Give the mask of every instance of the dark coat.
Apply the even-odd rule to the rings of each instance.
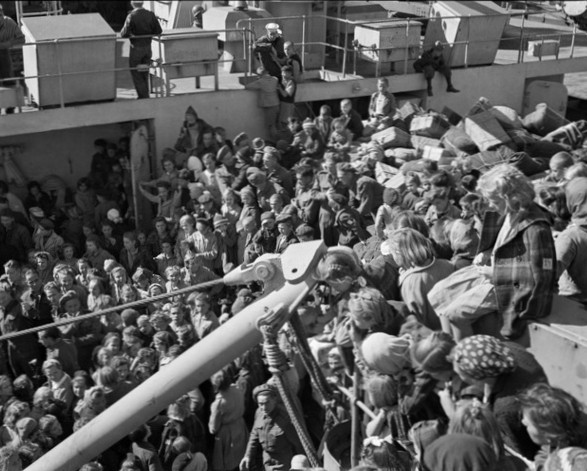
[[[495,248],[495,258],[493,270],[493,282],[495,286],[498,307],[503,319],[501,334],[507,338],[516,338],[523,334],[527,321],[546,317],[550,313],[556,280],[556,255],[548,216],[534,203],[512,227],[512,233],[501,245]],[[495,212],[487,212],[484,219],[478,252],[490,250],[494,247],[499,232],[506,217]]]

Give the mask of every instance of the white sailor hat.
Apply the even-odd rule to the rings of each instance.
[[[266,30],[269,31],[276,31],[279,33],[277,34],[282,34],[279,24],[275,23],[268,23],[265,27]]]

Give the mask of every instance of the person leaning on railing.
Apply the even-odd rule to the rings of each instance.
[[[10,54],[10,50],[14,45],[24,44],[25,38],[17,23],[9,17],[5,16],[3,10],[2,5],[0,5],[0,88],[4,87],[8,87],[14,84],[14,81],[2,80],[14,76],[14,73]],[[6,113],[10,114],[14,112],[13,106],[6,109]]]
[[[122,38],[130,38],[131,45],[129,59],[129,64],[134,85],[139,99],[145,98],[149,98],[149,88],[148,67],[150,64],[152,55],[151,48],[152,36],[161,35],[162,29],[155,14],[143,8],[143,1],[130,1],[134,9],[128,15],[120,34]]]

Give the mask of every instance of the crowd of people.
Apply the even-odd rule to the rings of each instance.
[[[336,118],[326,104],[315,119],[298,120],[293,107],[267,111],[269,141],[242,133],[230,138],[224,128],[208,124],[190,105],[174,146],[163,151],[159,176],[138,186],[139,195],[133,195],[127,138],[112,144],[98,138],[89,171],[61,207],[37,182],[30,182],[22,200],[0,181],[0,328],[2,335],[19,334],[2,341],[0,351],[0,469],[17,470],[33,462],[264,294],[257,283],[229,290],[220,279],[239,265],[251,263],[264,254],[282,254],[291,245],[320,239],[331,249],[316,269],[322,281],[297,309],[311,347],[330,387],[349,386],[355,369],[360,370],[362,392],[375,417],[365,421],[360,470],[574,470],[585,469],[587,432],[582,405],[571,394],[549,384],[543,368],[523,345],[529,322],[549,315],[555,294],[583,304],[587,299],[587,280],[582,266],[587,242],[587,154],[579,145],[531,160],[546,173],[532,179],[512,163],[498,163],[490,168],[476,166],[471,152],[460,152],[446,162],[419,157],[405,163],[397,155],[385,151],[374,135],[392,127],[410,129],[385,77],[379,79],[365,118],[353,109],[351,99],[342,100]],[[110,448],[101,452],[81,470],[276,470],[309,468],[303,449],[260,346],[247,352]],[[341,397],[322,402],[300,362],[300,346],[286,327],[280,332],[279,343],[290,364],[285,374],[300,416],[305,418],[316,446],[331,425],[348,418],[349,404]],[[152,228],[134,227],[133,197],[143,198],[153,206]],[[377,174],[380,162],[395,168],[404,180],[388,185]],[[260,71],[274,86],[277,74],[294,75],[292,68]],[[97,315],[57,326],[48,324],[92,312]],[[217,280],[218,284],[199,289],[197,285]],[[36,334],[27,330],[48,325]],[[318,415],[308,404],[320,405]]]

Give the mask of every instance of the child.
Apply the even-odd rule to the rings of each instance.
[[[443,253],[438,253],[439,257],[450,258],[452,254],[450,243],[446,235],[446,226],[449,221],[460,218],[460,211],[457,207],[453,205],[449,198],[452,188],[452,179],[448,173],[443,171],[434,175],[431,179],[431,190],[429,194],[430,204],[426,213],[425,219],[430,228],[430,238],[434,240],[437,244],[437,250],[444,249]]]
[[[220,189],[222,185],[219,179],[217,169],[217,163],[214,154],[208,153],[201,157],[205,168],[199,177],[199,181],[204,184],[205,188],[212,196],[216,204],[220,204],[221,200],[221,191]]]
[[[167,279],[165,274],[168,267],[175,266],[179,266],[181,263],[179,259],[175,254],[173,241],[169,238],[166,238],[160,241],[161,247],[161,252],[154,259],[156,263],[157,267],[157,273],[163,276]]]
[[[473,220],[473,226],[477,233],[480,234],[482,226],[484,214],[487,208],[484,199],[479,195],[474,193],[470,193],[460,198],[459,203],[461,210],[461,218],[466,221]]]
[[[392,230],[392,226],[394,218],[401,211],[400,202],[401,198],[397,190],[390,188],[385,188],[383,192],[383,204],[378,208],[375,220],[376,234],[380,240],[384,240],[386,230]]]
[[[397,111],[396,101],[394,95],[388,91],[389,85],[389,80],[385,77],[380,77],[377,82],[377,91],[372,94],[369,106],[369,121],[364,130],[364,135],[369,136],[376,132],[390,127]]]
[[[320,108],[320,113],[318,117],[316,117],[314,121],[318,130],[322,136],[324,142],[328,142],[330,137],[332,122],[333,121],[332,114],[330,106],[326,105],[322,105]]]
[[[414,172],[408,172],[405,179],[406,190],[403,196],[402,201],[402,207],[407,210],[414,210],[415,206],[421,199],[421,193],[420,189],[421,181],[418,175]]]
[[[73,244],[69,243],[65,243],[62,247],[62,252],[63,256],[60,260],[60,262],[71,267],[77,274],[78,272],[78,268],[77,266],[78,260],[75,256],[75,248]]]
[[[549,165],[550,171],[548,176],[544,180],[545,183],[550,183],[554,184],[561,185],[565,183],[565,172],[567,168],[571,167],[574,163],[572,156],[568,152],[559,152],[552,156]]]
[[[117,304],[121,304],[121,292],[122,288],[125,284],[130,283],[128,276],[125,270],[122,266],[116,266],[110,273],[110,281],[111,295]]]
[[[348,153],[350,149],[352,140],[352,133],[346,126],[346,121],[342,118],[337,118],[332,121],[332,131],[328,143],[327,148],[335,154],[335,157],[338,162],[348,161]]]
[[[242,209],[239,198],[236,192],[231,189],[227,189],[223,195],[223,204],[221,208],[221,214],[228,220],[231,225],[235,225],[239,219]]]
[[[433,330],[439,330],[440,324],[438,317],[427,298],[428,291],[439,281],[445,278],[454,271],[453,265],[447,260],[435,258],[435,254],[432,242],[416,230],[409,228],[395,230],[390,239],[391,252],[397,264],[400,268],[400,278],[399,282],[401,295],[408,309],[420,323]]]
[[[191,311],[191,321],[196,333],[198,340],[200,340],[214,330],[219,327],[220,324],[218,319],[211,309],[210,299],[208,294],[195,292],[195,293],[190,294],[187,301]]]

